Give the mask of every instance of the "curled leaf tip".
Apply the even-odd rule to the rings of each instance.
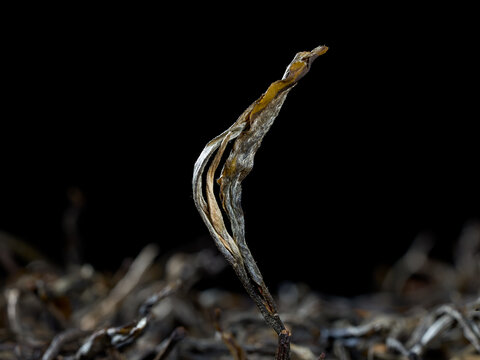
[[[328,47],[324,45],[321,45],[312,50],[312,53],[316,53],[317,55],[318,56],[324,54],[326,51],[327,53]]]
[[[287,68],[284,75],[282,79],[283,81],[287,81],[292,84],[297,83],[309,70],[311,65],[316,58],[326,53],[329,47],[326,46],[322,45],[317,47],[311,51],[305,51],[297,53],[292,61]]]
[[[312,57],[311,61],[315,60],[318,56],[325,54],[328,50],[328,47],[324,45],[322,45],[317,47],[311,51],[312,55]]]

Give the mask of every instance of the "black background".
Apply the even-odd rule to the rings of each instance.
[[[124,257],[135,255],[146,243],[157,242],[164,254],[173,249],[214,245],[193,204],[190,182],[194,163],[206,142],[223,131],[280,76],[296,52],[326,44],[331,50],[316,60],[310,72],[290,94],[280,114],[256,156],[255,168],[243,184],[247,241],[266,279],[274,290],[281,280],[304,281],[322,292],[351,295],[371,290],[375,270],[398,259],[418,234],[428,234],[435,242],[433,255],[447,261],[464,223],[480,218],[478,160],[478,63],[469,22],[457,14],[426,12],[363,9],[333,18],[321,10],[283,9],[281,14],[238,13],[238,9],[220,14],[202,7],[177,10],[116,8],[104,9],[26,9],[10,14],[13,20],[4,24],[3,66],[3,107],[0,134],[0,228],[33,243],[61,264],[65,247],[61,219],[68,204],[66,191],[74,185],[83,191],[87,202],[81,225],[84,259],[101,269],[116,270]],[[229,269],[217,281],[236,289]]]

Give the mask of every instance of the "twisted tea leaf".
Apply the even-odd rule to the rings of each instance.
[[[243,211],[241,205],[241,183],[253,168],[255,154],[260,146],[263,138],[270,128],[278,114],[289,92],[308,71],[312,62],[319,56],[325,53],[328,48],[324,46],[320,46],[309,52],[301,52],[297,54],[287,68],[281,80],[273,82],[262,96],[247,108],[233,125],[224,132],[210,141],[205,147],[195,164],[192,184],[195,204],[219,250],[231,265],[248,293],[254,301],[268,324],[280,335],[285,328],[277,313],[276,306],[269,291],[245,241],[245,228]],[[224,210],[230,223],[231,235],[226,226],[223,215],[214,193],[214,176],[229,142],[235,139],[233,147],[223,166],[218,182],[220,186],[219,195]],[[202,177],[209,161],[209,167],[205,177],[205,200],[202,189]]]

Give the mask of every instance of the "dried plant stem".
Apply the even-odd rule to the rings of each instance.
[[[255,154],[261,144],[263,138],[270,128],[279,112],[289,92],[308,71],[312,62],[327,51],[327,47],[320,46],[309,52],[301,52],[296,54],[281,80],[275,81],[260,98],[250,105],[231,127],[208,143],[195,163],[193,178],[193,191],[195,204],[218,248],[233,268],[249,295],[257,305],[265,320],[279,334],[279,348],[277,359],[289,359],[289,333],[278,315],[275,303],[251,254],[245,240],[245,231],[243,211],[241,205],[241,183],[253,168]],[[218,183],[220,187],[219,194],[223,209],[229,219],[231,235],[225,224],[222,211],[218,204],[214,188],[214,177],[229,142],[236,139],[223,167]],[[205,178],[205,200],[202,183],[205,169],[210,162]]]

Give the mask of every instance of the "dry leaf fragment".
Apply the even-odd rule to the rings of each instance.
[[[287,68],[281,80],[273,82],[262,96],[247,108],[234,124],[224,132],[210,141],[206,146],[195,163],[192,184],[195,204],[218,248],[234,269],[246,290],[256,304],[266,321],[279,335],[284,334],[285,327],[277,314],[276,306],[269,291],[245,241],[245,231],[243,211],[241,205],[241,183],[253,168],[255,154],[260,146],[264,136],[270,128],[278,114],[289,92],[308,71],[312,62],[327,51],[327,46],[319,46],[311,51],[297,53]],[[230,223],[231,234],[225,225],[223,213],[217,201],[214,189],[214,176],[228,144],[235,139],[233,147],[223,166],[218,182],[220,186],[219,195],[223,210],[226,214]],[[205,177],[205,199],[202,188],[203,184],[203,174],[209,162],[209,167]]]

